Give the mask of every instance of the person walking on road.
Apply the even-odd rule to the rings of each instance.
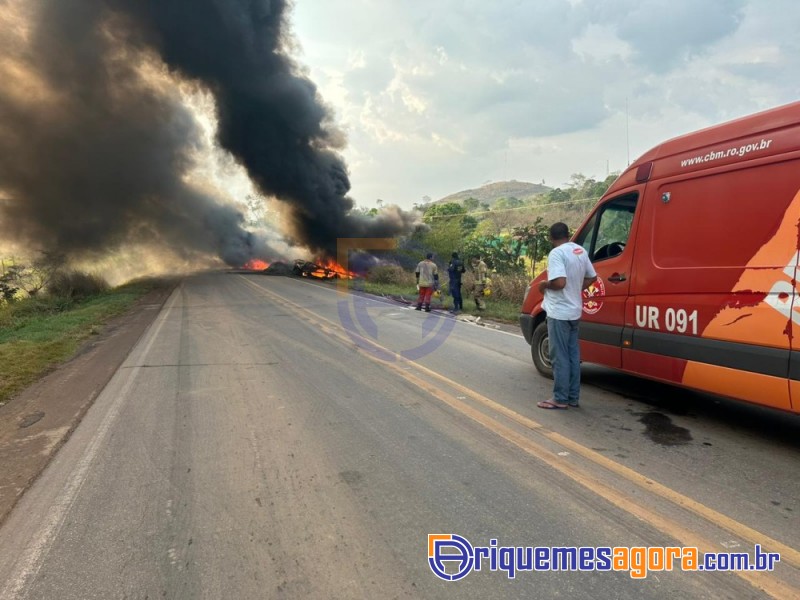
[[[553,367],[554,387],[552,399],[540,402],[536,406],[546,409],[562,409],[579,406],[580,382],[580,353],[578,339],[578,330],[583,307],[583,291],[596,281],[597,276],[585,249],[569,240],[569,231],[566,224],[559,222],[550,227],[550,238],[554,247],[548,257],[547,280],[540,282],[539,289],[544,295],[543,307],[546,313],[550,357]]]
[[[471,263],[474,273],[474,278],[473,297],[476,307],[479,311],[485,310],[484,292],[486,288],[488,275],[488,268],[484,261],[477,255],[473,255],[471,258]]]
[[[419,292],[417,305],[415,310],[419,311],[424,309],[427,313],[431,311],[430,305],[432,294],[438,287],[439,278],[437,265],[432,261],[433,253],[428,253],[425,259],[418,264],[415,271],[417,285]]]
[[[463,310],[463,301],[461,292],[462,280],[461,282],[462,275],[466,270],[462,261],[460,260],[457,252],[453,252],[448,268],[449,282],[449,290],[453,300],[453,312],[457,313]]]

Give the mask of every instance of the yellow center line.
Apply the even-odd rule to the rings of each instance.
[[[795,566],[800,568],[800,551],[778,541],[662,484],[583,445],[561,434],[547,429],[541,424],[421,365],[414,363],[418,370],[451,386],[484,405],[566,448],[619,475],[641,488],[660,496],[690,511],[754,544],[759,544],[781,554],[781,561],[789,562]]]
[[[250,281],[242,276],[243,280],[262,294],[282,304],[291,306],[297,315],[314,324],[323,326],[325,332],[351,345],[354,341],[353,337],[395,358],[396,362],[388,362],[367,352],[363,355],[396,373],[411,383],[560,472],[627,512],[639,518],[688,546],[696,546],[704,552],[718,552],[717,545],[703,538],[672,519],[661,515],[632,501],[620,492],[600,481],[585,469],[567,464],[557,454],[463,402],[430,382],[411,373],[409,367],[429,378],[440,382],[496,412],[620,476],[646,491],[657,495],[719,527],[761,546],[766,550],[781,553],[781,561],[800,567],[800,552],[649,478],[594,451],[562,435],[547,429],[541,424],[397,353],[357,334],[285,298]],[[800,590],[776,580],[773,573],[737,572],[740,577],[776,598],[796,596]]]

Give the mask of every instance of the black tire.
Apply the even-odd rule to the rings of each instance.
[[[541,321],[535,328],[531,340],[531,353],[534,364],[538,372],[545,377],[552,379],[553,375],[552,365],[550,361],[549,354],[548,334],[546,321]]]

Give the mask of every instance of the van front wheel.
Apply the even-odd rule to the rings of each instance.
[[[552,364],[550,360],[548,333],[546,321],[542,321],[535,327],[531,340],[531,351],[534,364],[539,373],[548,378],[553,379],[553,373]]]

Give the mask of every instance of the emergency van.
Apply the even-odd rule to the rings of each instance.
[[[800,414],[800,296],[798,289],[800,251],[800,106],[797,102],[679,137],[653,148],[622,172],[571,239],[588,250],[599,279],[586,293],[580,328],[581,360],[641,376]],[[540,373],[552,377],[543,300],[536,284],[547,276],[545,272],[529,286],[520,315],[521,330],[531,347],[533,362]]]

